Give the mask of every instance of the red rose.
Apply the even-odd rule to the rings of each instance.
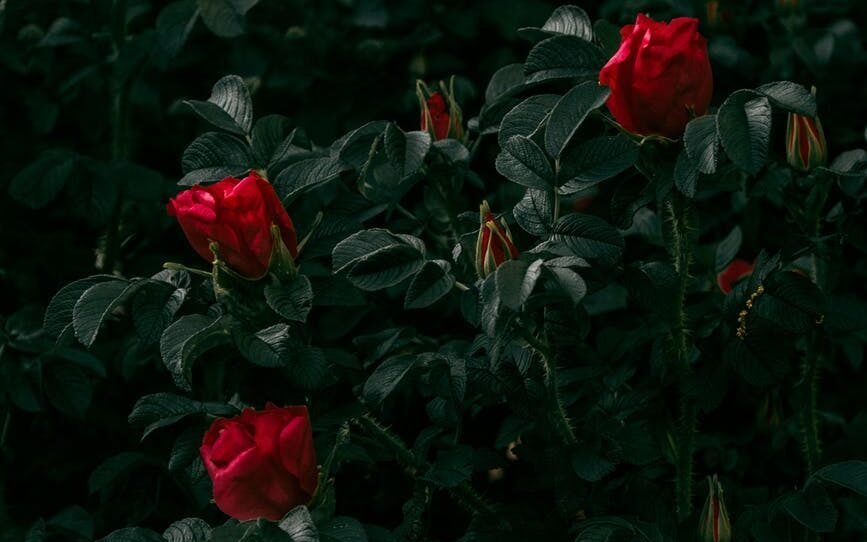
[[[170,216],[176,216],[186,236],[197,253],[209,262],[215,259],[209,245],[213,242],[218,246],[220,259],[236,272],[250,279],[262,277],[268,270],[273,248],[271,226],[275,224],[279,228],[283,242],[293,258],[297,255],[297,244],[296,233],[292,222],[270,183],[252,171],[244,180],[229,177],[209,186],[196,185],[180,193],[168,203],[167,210]]]
[[[431,91],[423,81],[416,81],[416,93],[419,100],[420,110],[420,130],[428,132],[434,141],[449,138],[461,139],[463,135],[463,124],[461,110],[456,101],[454,91],[454,78],[452,78],[447,86],[444,82],[439,83],[439,91]]]
[[[426,110],[421,111],[420,128],[423,131],[428,131],[428,115],[431,120],[432,132],[435,140],[447,139],[450,126],[450,117],[447,105],[442,95],[438,92],[433,92],[426,102]]]
[[[635,24],[622,27],[620,48],[600,72],[600,83],[610,87],[611,94],[606,103],[613,117],[628,131],[643,135],[661,135],[671,138],[679,138],[690,118],[705,114],[712,96],[713,84],[705,39],[698,32],[698,20],[693,18],[675,18],[668,24],[655,21],[639,13]]]
[[[727,294],[731,291],[733,287],[738,281],[751,274],[754,268],[753,264],[748,261],[741,259],[734,259],[724,270],[717,274],[717,284],[722,291]]]
[[[509,228],[505,221],[496,219],[491,210],[486,200],[480,206],[480,229],[477,239],[475,260],[476,270],[481,279],[491,274],[506,260],[519,258],[519,252],[513,241]]]
[[[201,457],[213,483],[214,500],[221,511],[241,521],[260,517],[277,521],[296,506],[307,504],[317,488],[318,474],[311,426],[306,406],[277,407],[269,402],[262,412],[247,408],[238,416],[228,419],[222,418],[215,420],[205,435],[200,450]]]

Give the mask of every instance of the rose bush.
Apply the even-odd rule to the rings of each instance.
[[[863,66],[855,14],[793,6],[747,14],[720,2],[717,21],[697,21],[670,7],[639,16],[633,3],[606,2],[596,22],[578,6],[561,6],[534,28],[521,10],[490,10],[492,16],[520,15],[518,41],[467,64],[480,51],[451,43],[452,62],[441,60],[436,35],[410,25],[404,55],[387,36],[412,19],[412,7],[340,3],[333,25],[288,21],[283,6],[257,6],[245,30],[243,9],[201,0],[148,11],[138,4],[113,3],[113,32],[85,30],[85,57],[112,63],[111,160],[54,151],[16,176],[10,190],[15,200],[43,204],[46,190],[65,190],[109,214],[95,247],[97,274],[68,283],[42,308],[25,309],[3,322],[0,349],[0,447],[8,464],[0,485],[0,522],[12,517],[9,539],[126,542],[497,540],[773,540],[861,537],[867,467],[857,382],[863,379],[865,246],[863,126],[840,105],[857,94],[858,68],[843,86],[830,73]],[[201,120],[184,151],[173,141],[167,182],[150,194],[130,157],[149,157],[162,138],[123,135],[152,120],[136,108],[157,96]],[[144,87],[138,74],[167,65],[166,50],[197,36],[195,28],[233,37],[231,53],[178,58],[178,70],[195,72],[196,85],[175,89],[170,76]],[[321,62],[312,83],[285,65],[309,60],[343,23],[355,29],[335,34],[366,62]],[[424,26],[443,14],[447,41],[461,42],[472,29],[499,27],[432,5]],[[244,76],[220,76],[208,94],[198,73],[207,58],[220,58]],[[80,30],[63,19],[31,58],[40,67],[50,43],[68,43]],[[355,72],[387,58],[395,71]],[[108,179],[124,179],[112,198],[102,203]],[[101,70],[81,70],[67,89]],[[148,209],[156,217],[149,230],[140,221]],[[59,206],[86,205],[57,196]],[[467,76],[446,78],[462,65]],[[826,135],[816,135],[820,111]]]

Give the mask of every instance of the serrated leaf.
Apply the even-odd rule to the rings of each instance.
[[[217,403],[204,403],[171,393],[159,392],[141,397],[135,404],[128,418],[129,424],[138,427],[144,426],[142,440],[154,430],[174,424],[190,415],[208,413],[215,415],[228,416],[238,413],[234,407]]]
[[[587,294],[587,288],[586,283],[582,277],[576,272],[570,269],[561,267],[549,267],[549,270],[552,274],[556,283],[559,287],[561,291],[569,297],[574,305],[579,304]]]
[[[230,114],[214,103],[209,101],[193,100],[185,100],[184,103],[203,119],[215,127],[238,135],[244,136],[247,133],[237,123]]]
[[[717,273],[721,271],[733,261],[739,252],[742,242],[742,231],[740,226],[735,226],[732,230],[717,246],[715,250],[715,272]]]
[[[403,306],[407,309],[423,308],[433,304],[449,292],[454,287],[455,279],[451,272],[451,265],[446,260],[432,260],[425,263],[412,280],[407,290]]]
[[[189,36],[198,17],[198,9],[194,0],[179,0],[165,6],[160,12],[156,21],[156,29],[158,41],[162,49],[169,57],[173,57],[179,53]]]
[[[552,14],[541,28],[522,28],[518,30],[519,35],[531,39],[543,39],[552,35],[572,35],[590,42],[593,38],[593,27],[590,19],[586,12],[579,7],[571,5],[557,7]]]
[[[185,150],[182,157],[182,169],[185,175],[177,184],[184,186],[218,181],[230,176],[240,176],[254,167],[254,161],[249,147],[247,143],[230,134],[215,132],[207,132],[194,140]]]
[[[293,163],[287,167],[278,175],[273,184],[276,191],[282,200],[294,196],[302,191],[310,189],[338,178],[343,169],[340,162],[330,157],[318,157],[301,160]]]
[[[191,390],[192,372],[192,364],[201,354],[210,349],[230,342],[230,335],[225,327],[222,319],[196,314],[183,316],[167,328],[162,335],[160,341],[160,350],[163,361],[173,378],[176,385],[185,390]]]
[[[532,140],[524,136],[519,135],[510,137],[497,157],[495,164],[497,172],[511,181],[526,187],[542,189],[550,189],[554,181],[554,174],[549,161],[543,150]]]
[[[503,305],[517,311],[527,300],[531,294],[541,274],[543,261],[539,259],[530,264],[520,260],[509,260],[504,262],[496,269],[495,278],[499,298]]]
[[[735,92],[723,103],[717,114],[718,136],[727,154],[734,164],[751,175],[757,174],[765,164],[771,127],[771,108],[768,99],[752,91],[741,90]]]
[[[362,395],[365,403],[370,406],[377,406],[391,394],[412,371],[416,367],[419,357],[415,355],[399,355],[387,359],[378,366],[364,384]]]
[[[100,539],[96,542],[165,542],[165,540],[157,533],[149,529],[138,527],[126,527],[128,528],[119,529]]]
[[[55,200],[66,185],[72,175],[78,156],[74,153],[62,150],[52,150],[42,153],[38,159],[14,176],[9,184],[9,194],[18,202],[32,209],[42,209]]]
[[[182,305],[188,293],[188,288],[172,288],[168,283],[153,283],[144,287],[145,293],[134,298],[132,306],[133,310],[133,322],[137,333],[143,344],[150,344],[158,341],[165,328],[173,321],[175,315]]]
[[[199,11],[205,24],[211,32],[222,38],[232,38],[243,34],[245,30],[245,15],[259,0],[197,0]]]
[[[67,327],[72,325],[74,306],[84,292],[94,285],[106,281],[113,281],[126,282],[114,275],[96,275],[75,281],[63,287],[53,296],[46,309],[43,325],[46,333],[53,337],[59,337]]]
[[[56,514],[48,520],[47,525],[53,529],[57,529],[65,533],[73,533],[79,536],[83,539],[92,540],[94,527],[91,515],[83,508],[79,506],[69,506]]]
[[[416,131],[405,133],[392,122],[386,127],[384,139],[384,146],[388,159],[400,178],[404,178],[414,174],[420,169],[431,145],[431,138],[428,132]]]
[[[601,457],[595,452],[586,448],[582,448],[573,452],[571,459],[573,470],[579,478],[589,482],[597,482],[615,470],[615,465],[611,462]]]
[[[541,41],[530,52],[523,67],[527,82],[539,82],[552,79],[575,78],[586,78],[596,80],[600,69],[604,61],[600,49],[595,45],[579,37],[567,35],[557,35]]]
[[[545,148],[548,154],[555,158],[559,158],[572,137],[590,113],[604,104],[610,94],[610,88],[600,85],[595,81],[587,81],[574,87],[561,98],[553,109],[545,131]]]
[[[718,159],[717,150],[717,120],[716,115],[706,115],[690,120],[685,129],[684,138],[684,145],[687,153],[701,173],[710,174],[715,173]]]
[[[280,158],[274,155],[287,139],[291,142],[294,137],[294,130],[290,130],[290,122],[288,118],[282,115],[272,114],[261,118],[255,122],[251,135],[251,147],[257,163],[262,166],[268,166],[275,162],[274,158]]]
[[[520,202],[513,208],[513,216],[520,227],[532,235],[541,236],[545,236],[550,232],[552,227],[554,206],[550,191],[528,188]]]
[[[561,97],[554,94],[542,94],[529,97],[507,112],[501,121],[498,136],[499,146],[504,147],[509,138],[515,135],[520,135],[529,137],[538,130],[540,126],[550,113]]]
[[[602,136],[591,139],[578,145],[567,147],[560,159],[560,167],[559,182],[565,186],[561,189],[569,192],[583,190],[619,174],[635,164],[639,156],[639,146],[626,136],[619,134],[615,136]]]
[[[296,506],[280,520],[278,527],[288,533],[291,537],[293,542],[319,542],[319,535],[312,517],[306,506]]]
[[[396,245],[378,251],[360,260],[352,266],[346,276],[355,286],[363,290],[372,291],[381,289],[396,285],[419,271],[424,264],[423,254],[414,247],[407,245]]]
[[[778,81],[762,85],[755,90],[768,97],[773,105],[786,111],[808,116],[813,118],[817,113],[817,109],[815,99],[809,90],[802,85],[788,81]]]
[[[91,473],[88,480],[88,489],[91,494],[96,493],[114,484],[120,476],[140,465],[147,463],[147,456],[140,452],[122,452],[106,459],[95,468]]]
[[[236,328],[232,330],[232,339],[241,354],[251,363],[258,366],[272,368],[285,366],[288,362],[290,341],[287,324],[276,324],[252,334]]]
[[[461,446],[457,448],[439,453],[436,460],[425,474],[420,478],[441,487],[449,488],[454,487],[469,479],[472,473],[473,467],[473,460],[472,449],[467,446]]]
[[[275,284],[267,285],[264,289],[265,300],[270,307],[281,316],[292,321],[305,322],[313,304],[313,291],[310,281],[305,275],[298,274],[287,284]]]
[[[384,121],[372,121],[350,132],[340,139],[334,142],[330,150],[331,157],[337,159],[346,169],[359,169],[369,160],[371,146],[376,139],[382,135],[388,123]]]
[[[698,169],[696,164],[684,148],[678,154],[675,164],[673,174],[673,178],[675,186],[682,194],[691,199],[695,197],[699,175]]]
[[[163,537],[166,542],[207,542],[211,533],[211,527],[203,520],[199,518],[185,518],[174,522],[164,531]]]
[[[115,281],[102,282],[95,284],[86,290],[77,301],[73,309],[73,325],[76,337],[87,347],[91,346],[95,340],[101,326],[113,310],[128,299],[132,294],[146,284],[145,280]]]
[[[575,255],[583,258],[600,259],[610,262],[620,258],[624,245],[623,238],[615,228],[603,220],[595,216],[575,213],[561,217],[554,226],[552,240],[563,242]]]

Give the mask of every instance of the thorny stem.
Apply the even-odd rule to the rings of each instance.
[[[799,384],[800,390],[801,406],[799,415],[802,435],[802,441],[808,477],[818,468],[821,459],[821,443],[819,438],[818,421],[816,410],[818,381],[820,360],[820,335],[818,331],[814,331],[802,364],[801,380]]]
[[[407,474],[414,478],[428,470],[431,465],[425,460],[418,457],[410,450],[406,446],[399,437],[382,425],[370,414],[365,414],[352,420],[353,423],[375,437],[377,441],[389,450]],[[501,528],[505,529],[509,528],[508,522],[497,514],[495,508],[473,489],[467,481],[448,489],[449,493],[456,502],[471,514],[482,516],[492,520]]]
[[[697,410],[695,404],[686,394],[686,383],[690,375],[687,319],[685,309],[686,290],[689,279],[689,266],[691,258],[691,252],[686,202],[669,199],[665,206],[669,214],[671,235],[669,248],[675,269],[679,277],[676,295],[676,305],[677,309],[671,331],[671,338],[675,355],[675,366],[678,377],[679,399],[679,423],[676,454],[675,506],[678,518],[682,521],[689,517],[692,509],[692,487],[694,440],[697,421]]]
[[[546,384],[549,394],[548,414],[561,437],[567,446],[572,447],[577,445],[578,441],[567,415],[559,390],[556,361],[550,351],[549,346],[537,338],[529,331],[521,327],[522,338],[540,354],[546,375]]]

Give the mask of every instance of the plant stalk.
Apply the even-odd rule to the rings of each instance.
[[[814,331],[802,364],[801,380],[799,384],[801,404],[799,415],[802,437],[802,442],[808,477],[814,473],[821,461],[821,442],[819,436],[817,412],[817,395],[821,345],[818,331]]]

